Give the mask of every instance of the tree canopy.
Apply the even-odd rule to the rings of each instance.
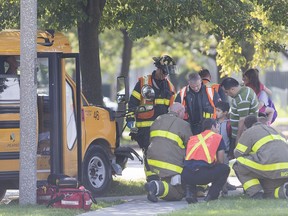
[[[280,5],[287,7],[287,2],[279,0],[280,1],[226,0],[178,1],[146,0],[148,1],[130,0],[122,0],[120,1],[109,1],[106,6],[103,18],[106,27],[125,26],[130,36],[133,40],[154,35],[165,30],[174,35],[179,32],[192,32],[189,30],[194,29],[208,35],[213,35],[217,42],[217,63],[221,68],[224,75],[228,75],[234,71],[239,72],[250,66],[268,67],[276,63],[271,57],[271,51],[285,51],[286,36],[287,30],[285,23],[287,21],[281,19],[280,11],[284,14],[288,14],[285,10],[279,10]],[[189,36],[182,39],[189,40]]]

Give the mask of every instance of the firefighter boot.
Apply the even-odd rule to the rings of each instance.
[[[259,191],[252,196],[250,197],[253,199],[264,199],[264,192],[263,191]]]
[[[237,189],[237,187],[233,185],[228,182],[227,181],[226,186],[227,190],[233,191]]]
[[[186,198],[185,198],[188,204],[195,203],[197,203],[198,202],[197,197],[195,193],[192,193],[190,186],[191,185],[186,185]]]
[[[228,184],[227,186],[228,182],[226,182],[222,188],[221,194],[223,197],[228,195]]]
[[[217,197],[212,197],[209,193],[205,196],[204,201],[208,202],[213,200],[217,200],[219,198]]]
[[[148,192],[147,199],[152,202],[158,202],[158,199],[156,193],[157,195],[157,191],[159,191],[159,186],[158,186],[156,181],[153,181],[145,183],[145,185],[144,186],[146,191]]]

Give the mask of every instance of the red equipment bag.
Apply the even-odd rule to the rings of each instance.
[[[42,186],[38,188],[37,189],[37,203],[40,204],[48,204],[52,197],[52,195],[56,193],[57,189],[57,187],[52,185],[45,185],[43,186]]]
[[[51,199],[48,204],[47,207],[52,206],[50,207],[63,208],[68,208],[79,209],[90,210],[92,203],[97,203],[95,199],[92,197],[91,193],[82,186],[79,188],[58,188],[58,190],[52,195]]]

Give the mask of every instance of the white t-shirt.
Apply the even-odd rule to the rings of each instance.
[[[260,92],[258,98],[259,102],[262,102],[267,108],[268,104],[268,97],[267,93],[263,90],[261,91]]]

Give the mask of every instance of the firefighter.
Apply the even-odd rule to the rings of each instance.
[[[227,101],[227,97],[226,97],[225,93],[221,87],[220,89],[220,84],[216,83],[212,83],[211,80],[211,75],[208,69],[204,69],[204,68],[200,70],[199,74],[202,80],[203,84],[207,86],[209,88],[213,88],[219,95],[221,99],[221,101],[227,102],[225,101]]]
[[[205,119],[202,124],[203,130],[200,134],[191,136],[187,144],[183,171],[181,175],[182,179],[183,186],[186,187],[186,200],[189,204],[198,202],[197,197],[197,185],[212,183],[204,200],[207,201],[218,199],[219,194],[227,180],[230,170],[229,166],[224,163],[225,144],[222,137],[219,133],[219,127],[215,119]]]
[[[136,140],[139,146],[143,150],[144,164],[144,168],[146,176],[146,180],[149,181],[158,178],[150,170],[148,166],[146,156],[146,152],[150,142],[149,140],[150,134],[150,127],[155,119],[160,115],[164,114],[168,112],[168,108],[173,101],[174,100],[173,96],[175,92],[173,84],[167,78],[169,74],[175,73],[176,69],[176,65],[174,60],[168,55],[165,55],[161,57],[155,57],[153,58],[156,68],[151,75],[140,77],[133,90],[128,104],[128,108],[131,112],[140,105],[153,105],[153,110],[146,112],[136,113],[134,117],[126,118],[127,126],[131,129],[134,125],[134,121],[136,120],[135,126],[138,130],[137,133],[130,133],[132,140]]]
[[[188,78],[188,85],[182,88],[177,95],[175,101],[181,103],[186,108],[186,113],[184,119],[188,121],[190,124],[193,135],[199,134],[201,131],[201,122],[206,118],[216,118],[216,110],[215,105],[220,99],[219,95],[213,88],[209,88],[205,86],[202,82],[200,75],[197,73],[190,73],[187,78]]]
[[[239,140],[234,151],[236,161],[233,166],[236,174],[243,186],[245,193],[250,197],[255,199],[272,198],[277,198],[288,199],[288,190],[288,146],[285,138],[278,133],[275,129],[267,125],[257,121],[257,117],[254,115],[248,115],[244,121],[244,125],[247,129],[244,131]]]
[[[169,112],[158,117],[151,126],[150,139],[150,144],[147,151],[147,160],[152,172],[156,173],[161,178],[158,181],[154,180],[145,184],[145,188],[148,193],[147,199],[153,202],[158,202],[158,197],[164,200],[170,201],[181,200],[184,196],[184,192],[181,185],[181,175],[185,153],[185,147],[189,138],[192,134],[190,128],[189,123],[183,120],[185,111],[185,108],[179,103],[175,103],[169,108]]]

